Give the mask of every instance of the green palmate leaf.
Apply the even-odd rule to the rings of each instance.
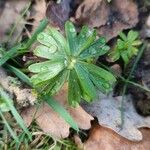
[[[28,69],[30,69],[28,70],[34,73],[49,72],[52,74],[58,74],[65,66],[64,62],[61,60],[59,61],[47,61],[39,63],[37,63],[30,65]]]
[[[52,38],[54,37],[52,37],[46,33],[45,32],[41,32],[37,37],[37,40],[42,44],[48,47],[55,46],[57,49],[57,44],[55,40]]]
[[[135,40],[134,42],[133,40],[132,46],[137,46],[142,44],[143,43],[139,40]]]
[[[75,69],[77,73],[77,75],[79,79],[80,83],[81,86],[83,91],[92,99],[96,98],[96,91],[94,86],[92,82],[89,77],[89,72],[87,70],[83,69],[82,65],[80,64],[76,64],[75,67]]]
[[[54,28],[49,27],[46,31],[42,33],[46,39],[39,40],[41,44],[35,49],[34,54],[37,56],[45,58],[50,60],[40,63],[36,63],[30,66],[29,65],[29,70],[36,74],[31,77],[31,80],[34,84],[40,91],[40,92],[47,93],[50,95],[55,95],[65,82],[68,82],[68,101],[70,105],[74,106],[78,104],[82,98],[89,102],[93,100],[97,96],[96,92],[96,88],[100,89],[103,92],[108,92],[111,88],[112,84],[114,83],[115,79],[112,74],[103,69],[91,64],[89,60],[97,59],[99,56],[103,55],[108,52],[109,48],[106,44],[106,40],[103,38],[96,39],[96,30],[91,30],[86,26],[83,27],[81,31],[78,35],[74,26],[71,22],[67,21],[65,25],[66,40],[61,33]],[[51,47],[55,45],[57,47]]]
[[[50,90],[50,95],[55,95],[61,88],[64,84],[67,79],[69,71],[67,70],[65,70],[61,73],[60,74],[56,79],[55,83],[51,91]]]
[[[53,37],[54,40],[55,38],[55,42],[56,41],[60,51],[64,50],[66,48],[67,42],[65,38],[63,36],[59,31],[52,27],[49,27],[47,30],[48,34]]]
[[[129,63],[130,59],[135,55],[137,55],[138,51],[138,48],[137,48],[141,43],[140,39],[139,41],[138,38],[138,32],[130,30],[127,35],[127,36],[123,33],[122,32],[119,34],[121,39],[118,39],[117,42],[115,49],[111,52],[109,54],[109,58],[110,56],[111,60],[115,61],[121,58],[122,58],[125,64],[125,66]]]
[[[74,69],[73,68],[70,72],[68,84],[68,101],[70,105],[75,107],[76,106],[78,105],[81,99],[81,91],[78,78],[76,73]]]
[[[129,42],[132,42],[137,39],[138,35],[139,35],[138,32],[130,30],[128,33],[127,38]]]
[[[71,125],[71,127],[77,131],[79,131],[78,125],[74,121],[70,115],[57,101],[50,97],[49,98],[46,94],[46,96],[43,96],[43,97],[48,104],[52,107],[54,111],[58,112],[69,125]]]
[[[103,55],[108,52],[109,48],[110,50],[109,46],[105,45],[106,43],[105,39],[104,38],[100,38],[92,44],[88,49],[87,47],[87,50],[82,52],[80,55],[80,58],[84,60],[91,58],[96,57]]]
[[[105,80],[101,78],[97,75],[93,73],[94,74],[90,74],[90,78],[94,84],[97,88],[99,90],[103,93],[105,93],[105,94],[111,91],[112,89],[111,85],[106,81]]]
[[[63,58],[64,56],[62,53],[58,52],[58,50],[56,46],[54,45],[50,46],[52,47],[47,47],[43,45],[39,45],[39,47],[38,45],[34,51],[34,55],[36,55],[36,56],[44,58],[53,60],[53,59],[57,60],[56,59],[58,60]]]
[[[73,55],[77,49],[78,44],[77,41],[77,34],[76,30],[74,26],[71,22],[67,21],[65,25],[65,29],[67,40],[69,44],[70,51]]]
[[[103,79],[109,83],[112,83],[113,84],[116,80],[114,76],[109,72],[104,69],[92,64],[90,64],[83,62],[85,63],[82,63],[89,71],[90,72],[93,74],[97,75],[98,76]]]
[[[90,30],[87,26],[84,26],[81,31],[79,35],[78,36],[78,43],[79,47],[78,45],[78,51],[75,52],[79,55],[83,50],[85,50],[87,48],[95,41],[96,37],[96,30],[92,30],[94,31]]]
[[[39,73],[34,75],[33,75],[31,79],[31,81],[35,84],[37,84],[50,79],[54,77],[60,72],[64,69],[65,66],[63,62],[54,61],[50,62],[52,61],[46,61],[46,62],[31,64],[33,65],[29,66],[29,70],[34,73]]]
[[[127,39],[126,35],[122,32],[118,35],[122,38],[122,40],[126,41]]]

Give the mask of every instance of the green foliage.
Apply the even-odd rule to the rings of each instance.
[[[3,112],[8,111],[10,110],[15,119],[18,124],[27,135],[28,135],[29,139],[31,139],[32,138],[30,133],[27,128],[26,125],[25,125],[23,120],[15,108],[12,101],[9,97],[7,93],[1,88],[3,87],[0,87],[0,103],[1,101],[0,108],[0,115],[3,120],[4,123],[14,139],[16,139],[16,142],[19,142],[16,137],[14,132],[12,130],[5,118],[2,113]]]
[[[44,32],[40,33],[37,38],[40,44],[36,48],[34,51],[34,55],[47,59],[46,61],[38,63],[33,64],[29,66],[29,70],[35,74],[31,78],[32,83],[42,92],[44,91],[45,94],[53,95],[57,93],[63,85],[64,83],[68,81],[68,101],[70,105],[75,106],[79,103],[81,98],[82,98],[89,102],[93,100],[96,96],[96,89],[100,89],[101,91],[106,93],[111,90],[112,85],[115,81],[115,77],[110,73],[103,69],[95,65],[89,63],[88,60],[92,58],[96,58],[101,55],[105,54],[109,49],[104,38],[100,37],[99,39],[96,39],[96,30],[91,30],[86,26],[84,26],[79,34],[77,34],[76,30],[73,24],[68,21],[65,25],[66,38],[63,37],[61,33],[54,28],[50,27]]]
[[[130,59],[134,56],[137,55],[138,51],[138,46],[141,45],[142,42],[138,39],[138,32],[130,30],[127,35],[127,37],[122,31],[119,35],[120,37],[121,38],[117,40],[117,43],[115,49],[111,52],[109,54],[110,58],[114,61],[116,61],[121,58],[122,58],[125,64],[125,66],[129,63]]]

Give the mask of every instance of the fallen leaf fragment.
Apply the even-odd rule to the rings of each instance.
[[[34,20],[32,32],[36,31],[35,30],[38,26],[41,20],[44,19],[45,15],[46,17],[46,7],[47,9],[46,5],[46,1],[44,0],[35,0],[35,4],[33,6],[32,12],[30,18],[33,18]]]
[[[120,97],[122,96],[113,98],[111,95],[107,96],[105,96],[100,93],[100,99],[97,100],[90,104],[82,104],[82,106],[87,112],[93,116],[97,117],[100,125],[104,127],[110,128],[120,135],[132,141],[141,141],[143,137],[142,138],[142,133],[140,132],[138,128],[145,127],[146,127],[150,128],[150,117],[144,117],[138,114],[135,109],[132,103],[132,100],[130,96],[126,96],[124,102],[124,123],[122,128],[120,127],[121,123],[121,110],[120,112],[122,97]]]
[[[68,136],[69,134],[69,125],[55,112],[46,104],[45,103],[38,108],[36,113],[36,107],[31,107],[24,110],[22,114],[23,118],[27,125],[28,126],[30,125],[35,113],[35,118],[36,122],[39,126],[44,132],[53,136],[53,137],[60,138],[64,138]]]
[[[143,136],[143,140],[139,142],[133,142],[126,139],[122,137],[113,131],[107,128],[103,127],[99,125],[95,125],[92,129],[90,133],[89,139],[83,144],[84,150],[92,150],[90,149],[97,150],[101,150],[99,149],[106,150],[149,150],[150,148],[150,129],[140,129],[140,133],[141,132]]]
[[[135,2],[131,0],[124,0],[122,1],[118,0],[114,0],[109,3],[105,0],[91,0],[93,1],[88,0],[84,0],[78,8],[76,12],[76,14],[75,18],[78,24],[82,25],[86,24],[92,28],[96,27],[99,34],[103,36],[108,40],[112,39],[112,38],[117,36],[122,30],[127,29],[133,27],[137,24],[138,20],[138,13],[137,6]]]
[[[69,19],[69,17],[71,10],[70,6],[71,0],[61,0],[61,2],[59,3],[52,1],[51,0],[47,8],[46,12],[46,16],[49,18],[50,24],[55,26],[56,27],[60,27],[58,28],[63,29],[64,27],[65,22]]]
[[[44,102],[44,104],[40,106],[37,110],[37,113],[36,110],[36,106],[28,108],[22,112],[22,116],[28,127],[31,123],[34,115],[35,115],[35,120],[36,122],[44,132],[53,136],[53,137],[60,138],[64,138],[68,137],[69,133],[69,129],[70,127],[59,114],[55,112],[48,106]],[[84,130],[91,128],[91,120],[93,120],[93,117],[91,116],[82,109],[83,108],[79,106],[75,108],[73,108],[69,107],[66,101],[67,97],[67,88],[65,85],[62,90],[56,95],[55,99],[57,99],[67,110],[73,118],[77,123],[80,129],[86,129]],[[34,113],[36,112],[36,114]]]

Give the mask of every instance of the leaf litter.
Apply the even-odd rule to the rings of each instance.
[[[98,121],[100,125],[111,129],[123,137],[128,139],[132,141],[141,141],[143,137],[142,138],[142,134],[139,130],[139,128],[144,127],[150,128],[150,117],[144,117],[138,114],[135,109],[133,105],[131,96],[125,96],[124,107],[123,105],[124,117],[124,123],[122,127],[121,126],[121,108],[122,96],[114,97],[112,97],[112,95],[107,96],[103,95],[103,97],[101,93],[99,95],[100,98],[90,104],[84,103],[81,105],[87,112],[93,116],[97,117]]]
[[[36,106],[31,107],[27,108],[22,112],[22,116],[24,120],[28,127],[30,125],[34,117],[36,122],[44,132],[57,138],[65,138],[69,136],[69,130],[70,126],[65,122],[63,118],[62,118],[48,106],[44,103],[37,109],[36,110]],[[55,99],[59,101],[67,110],[73,118],[77,123],[79,127],[80,128],[86,130],[90,129],[91,127],[91,120],[95,119],[94,118],[83,110],[82,107],[79,106],[75,108],[68,106],[67,101],[67,86],[65,85],[62,89],[55,97]]]
[[[78,8],[76,12],[75,19],[77,23],[77,24],[82,25],[86,24],[92,28],[96,28],[98,33],[101,35],[103,35],[108,40],[109,40],[117,36],[122,30],[127,29],[128,29],[135,26],[138,22],[138,11],[136,2],[135,2],[131,0],[122,0],[124,1],[117,0],[113,0],[109,3],[105,0],[91,0],[93,1],[88,0],[84,0]]]
[[[150,121],[149,117],[143,117],[138,115],[132,103],[131,97],[126,97],[127,100],[124,107],[125,113],[125,124],[123,125],[123,129],[120,129],[121,119],[120,113],[120,109],[121,97],[104,96],[101,100],[95,102],[89,105],[85,105],[83,106],[88,113],[85,112],[80,106],[76,108],[70,108],[66,103],[66,87],[56,96],[57,100],[65,106],[72,116],[77,122],[81,129],[90,129],[91,125],[90,121],[94,119],[91,115],[98,117],[100,125],[93,126],[90,136],[86,143],[84,143],[84,147],[86,150],[90,149],[94,149],[96,150],[100,148],[112,150],[122,147],[122,149],[136,149],[149,150],[149,129],[138,129],[144,127],[150,127]],[[75,16],[75,20],[76,24],[80,26],[86,24],[93,28],[96,27],[99,34],[105,36],[109,40],[118,35],[119,31],[133,27],[137,24],[138,20],[138,15],[137,6],[135,2],[131,0],[126,0],[122,1],[116,0],[112,0],[111,3],[108,3],[104,0],[85,0],[78,6]],[[37,123],[41,128],[45,132],[49,134],[59,138],[63,138],[68,137],[69,133],[69,126],[61,117],[45,104],[43,104],[38,110],[35,116],[34,116]],[[70,2],[70,0],[62,0],[60,5],[50,1],[49,7],[50,11],[49,16],[50,23],[63,27],[64,22],[70,18],[71,9],[67,2]],[[36,10],[36,18],[34,15],[36,24],[43,18],[45,17],[46,8],[46,4],[44,0],[36,0],[37,4],[34,9]],[[24,110],[22,114],[27,124],[30,125],[32,121],[34,113],[36,110],[36,106],[32,106]],[[133,142],[126,140],[138,141],[143,140],[140,142]],[[40,5],[42,2],[42,10]],[[5,28],[1,30],[6,31]],[[121,136],[117,135],[118,132]],[[0,17],[4,15],[0,14]],[[9,23],[9,25],[13,23]],[[101,127],[101,125],[105,127]],[[109,130],[109,128],[113,130]],[[115,132],[111,131],[114,130]]]

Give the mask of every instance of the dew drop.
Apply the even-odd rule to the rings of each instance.
[[[70,28],[70,32],[75,32],[75,29],[74,28]]]
[[[84,38],[85,38],[85,35],[82,34],[81,37]]]
[[[55,83],[58,85],[62,84],[58,81]]]
[[[75,107],[79,104],[75,101],[72,101],[71,104],[74,108]]]
[[[90,30],[89,30],[86,35],[89,36],[94,32]]]
[[[49,48],[48,47],[48,52],[51,53],[55,53],[57,50],[57,46],[53,45]]]
[[[36,78],[32,81],[36,84],[42,81],[40,78]]]
[[[94,53],[95,55],[97,51],[93,48],[89,50],[89,53],[93,55]]]
[[[39,40],[43,40],[44,39],[44,35],[42,33],[38,35],[38,38]]]
[[[107,88],[106,89],[110,88],[109,84],[105,83],[107,84],[103,84],[103,87]]]
[[[48,67],[47,66],[43,66],[40,68],[41,70],[42,71],[48,70]]]
[[[68,63],[66,59],[64,61],[64,65],[67,66],[68,66]]]

